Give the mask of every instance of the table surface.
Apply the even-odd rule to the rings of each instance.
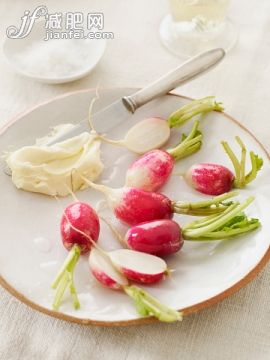
[[[270,359],[270,309],[269,300],[270,282],[270,266],[268,265],[254,281],[234,295],[218,304],[186,318],[181,324],[158,324],[126,328],[107,328],[72,324],[48,317],[33,310],[12,297],[4,290],[0,288],[0,359],[107,359],[127,360],[170,359],[257,359]],[[167,0],[95,0],[59,1],[47,0],[42,3],[48,7],[49,12],[62,11],[104,12],[106,31],[114,31],[115,39],[109,42],[104,58],[92,74],[77,82],[61,85],[45,85],[25,79],[14,73],[5,61],[2,53],[0,59],[0,122],[1,126],[12,117],[32,106],[54,96],[79,89],[95,87],[98,82],[104,87],[125,86],[143,86],[182,62],[166,51],[160,43],[158,36],[158,27],[163,15],[168,11]],[[238,43],[221,65],[203,77],[178,89],[180,94],[195,97],[200,97],[213,94],[223,101],[227,112],[233,116],[252,131],[270,152],[269,90],[270,76],[270,4],[268,0],[239,0],[231,2],[230,17],[237,24],[240,34]],[[6,27],[12,24],[17,24],[25,9],[33,9],[41,3],[33,0],[1,0],[0,5],[1,40],[4,41]]]

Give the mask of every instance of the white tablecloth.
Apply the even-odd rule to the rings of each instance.
[[[12,297],[4,290],[0,289],[0,359],[92,359],[108,360],[189,359],[203,360],[210,359],[270,359],[270,269],[268,265],[253,282],[233,296],[210,308],[188,317],[181,323],[169,325],[159,324],[126,328],[106,328],[90,326],[81,326],[57,320],[36,312]],[[159,22],[167,10],[166,0],[123,0],[61,1],[47,0],[42,2],[52,12],[57,9],[61,11],[73,10],[89,12],[104,12],[106,30],[115,32],[115,39],[109,42],[105,56],[92,75],[74,83],[56,86],[40,84],[20,77],[6,64],[2,55],[0,59],[0,126],[12,116],[44,100],[69,91],[96,86],[99,80],[101,86],[142,86],[178,64],[180,60],[168,53],[159,42],[158,33]],[[212,94],[223,101],[228,112],[238,119],[253,132],[270,151],[269,89],[270,81],[270,4],[268,0],[233,0],[229,16],[238,24],[240,35],[238,44],[221,65],[205,76],[179,89],[180,93],[194,97]],[[2,0],[0,6],[1,41],[4,40],[6,26],[18,23],[25,9],[32,9],[41,4],[39,1],[29,0],[14,1]]]

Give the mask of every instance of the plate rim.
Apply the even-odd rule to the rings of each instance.
[[[80,318],[50,309],[48,309],[29,299],[7,282],[0,273],[0,285],[14,297],[21,302],[40,313],[62,320],[83,325],[93,325],[110,327],[142,325],[159,322],[155,317],[148,317],[129,320],[111,321],[97,320],[86,318]],[[216,295],[208,299],[188,307],[181,309],[185,316],[198,312],[222,301],[226,298],[234,294],[251,282],[262,270],[270,260],[270,246],[269,246],[263,257],[253,269],[240,280],[230,287]],[[0,136],[10,127],[26,115],[38,108],[54,101],[80,93],[97,91],[95,88],[88,88],[65,93],[41,102],[34,106],[17,114],[4,124],[0,129]],[[270,155],[264,146],[256,137],[252,132],[237,120],[223,111],[224,116],[241,128],[247,133],[256,141],[263,151],[270,162]],[[99,90],[130,89],[138,90],[140,88],[132,87],[103,87]],[[193,100],[193,98],[182,95],[175,91],[172,91],[166,95],[178,96],[188,100]]]

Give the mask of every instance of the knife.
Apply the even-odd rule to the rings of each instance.
[[[102,123],[102,132],[107,132],[111,129],[126,120],[129,119],[136,110],[152,100],[166,94],[178,86],[183,84],[210,70],[224,58],[226,52],[221,48],[217,48],[202,53],[190,59],[152,83],[145,87],[128,96],[125,96],[102,109],[92,115],[92,122],[95,124],[94,127],[100,122]],[[89,124],[88,119],[84,119],[73,127],[72,129],[57,137],[46,145],[52,145],[77,135],[85,131],[89,131]],[[11,172],[6,163],[4,163],[0,166],[5,173],[10,176]],[[105,119],[111,119],[108,121],[101,121]]]
[[[193,79],[209,70],[219,63],[225,57],[225,51],[220,48],[204,52],[192,58],[144,88],[128,96],[125,96],[92,115],[92,121],[95,125],[102,121],[102,128],[102,132],[107,132],[123,121],[128,119],[138,108],[156,98],[166,94],[178,86],[187,82]],[[89,124],[88,119],[85,119],[80,122],[72,129],[52,141],[47,145],[51,145],[57,142],[62,141],[79,134],[84,131],[89,131]],[[101,119],[110,119],[110,121],[104,121]]]

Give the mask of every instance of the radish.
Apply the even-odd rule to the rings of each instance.
[[[91,187],[104,193],[110,206],[113,210],[116,217],[129,225],[134,225],[146,221],[150,221],[156,219],[171,218],[173,214],[172,204],[171,200],[162,194],[150,192],[135,188],[129,187],[125,187],[117,189],[113,189],[105,186],[93,183],[81,175],[82,179]]]
[[[89,258],[89,265],[92,273],[97,280],[105,286],[117,290],[121,289],[125,286],[128,285],[128,281],[126,277],[125,277],[118,271],[114,268],[111,262],[106,255],[105,255],[99,250],[94,248],[91,252]]]
[[[126,249],[121,249],[119,250],[112,251],[108,253],[108,254],[114,266],[125,276],[130,280],[141,283],[145,284],[149,284],[157,282],[163,279],[168,272],[167,266],[165,261],[156,256],[132,250]]]
[[[178,252],[182,248],[184,241],[181,234],[181,228],[175,221],[171,220],[154,220],[156,221],[147,222],[137,225],[129,229],[125,235],[124,240],[129,248],[138,251],[159,256],[163,256]]]
[[[120,273],[114,266],[110,258],[95,248],[90,251],[89,262],[90,269],[94,277],[104,286],[113,289],[123,291],[133,299],[138,312],[143,316],[154,316],[161,321],[166,322],[170,322],[182,320],[182,313],[169,308],[161,303],[156,299],[144,290],[134,285],[129,285],[127,278]]]
[[[182,134],[182,141],[177,146],[166,151],[157,149],[146,153],[134,162],[129,168],[126,175],[126,186],[135,187],[150,191],[157,191],[167,182],[174,168],[174,162],[199,150],[202,143],[202,136],[198,128],[199,122],[196,120],[189,135]]]
[[[150,117],[139,122],[130,129],[126,134],[124,140],[112,140],[107,138],[103,136],[100,136],[100,139],[111,144],[125,147],[131,151],[138,154],[142,154],[156,148],[162,147],[168,140],[170,136],[170,129],[167,123],[164,119],[156,117]]]
[[[149,191],[156,191],[160,189],[168,180],[173,170],[174,164],[173,158],[170,154],[165,151],[157,149],[158,150],[153,150],[141,156],[141,157],[131,164],[126,174],[126,179],[125,186],[131,187],[135,187],[141,189]]]
[[[231,190],[233,185],[234,179],[234,174],[227,168],[221,165],[209,163],[202,163],[191,166],[186,173],[185,176],[186,181],[196,190],[202,193],[209,195],[217,195],[222,194]]]
[[[99,219],[95,211],[89,204],[78,201],[70,205],[65,209],[65,213],[61,220],[61,232],[62,240],[63,244],[67,250],[71,250],[75,243],[77,245],[80,247],[81,254],[84,254],[90,251],[92,244],[89,240],[89,236],[93,241],[97,241],[98,237],[99,237],[100,227]],[[70,226],[72,225],[87,235],[87,237],[83,234],[79,233]]]
[[[234,192],[226,194],[223,197],[206,201],[196,203],[184,202],[174,202],[164,195],[159,193],[150,192],[136,188],[129,187],[125,187],[117,189],[113,189],[103,185],[93,183],[81,175],[80,175],[85,182],[91,187],[105,194],[106,198],[116,217],[120,220],[130,225],[135,225],[143,222],[161,219],[168,219],[172,218],[174,212],[179,214],[204,215],[211,213],[218,213],[226,209],[227,205],[224,201],[225,200],[236,195]]]
[[[196,190],[205,194],[212,195],[218,195],[230,191],[233,187],[238,188],[242,188],[255,179],[259,170],[262,168],[263,163],[263,159],[261,158],[252,151],[250,153],[250,158],[252,167],[249,173],[245,174],[246,160],[246,150],[245,146],[240,138],[236,136],[236,140],[240,146],[242,151],[241,154],[241,160],[239,161],[227,142],[222,141],[222,146],[230,158],[234,166],[235,174],[234,174],[227,168],[221,165],[209,163],[203,163],[194,165],[189,168],[185,175],[187,182]]]
[[[61,230],[62,242],[66,249],[70,251],[69,255],[63,265],[52,284],[52,288],[57,290],[53,305],[54,309],[58,310],[60,306],[62,298],[67,287],[68,287],[73,298],[73,302],[74,308],[79,308],[80,306],[73,278],[74,269],[78,261],[81,254],[84,254],[90,251],[92,244],[98,240],[100,229],[100,225],[98,217],[94,209],[88,204],[78,201],[76,201],[67,207],[64,211],[61,221]]]
[[[94,251],[94,255],[90,255],[90,266],[92,271],[96,278],[97,278],[107,286],[112,288],[117,289],[119,284],[125,285],[123,276],[132,281],[144,284],[150,284],[158,282],[164,278],[170,272],[165,261],[156,256],[128,249],[120,249],[108,252],[95,245],[94,248],[98,251]],[[102,257],[98,262],[100,267],[102,264],[102,259],[109,258],[114,267],[117,272],[115,272],[115,276],[110,278],[103,278],[102,272],[96,263],[97,259],[97,256]],[[118,273],[122,274],[122,277],[117,278]],[[104,262],[104,268],[108,262]]]

